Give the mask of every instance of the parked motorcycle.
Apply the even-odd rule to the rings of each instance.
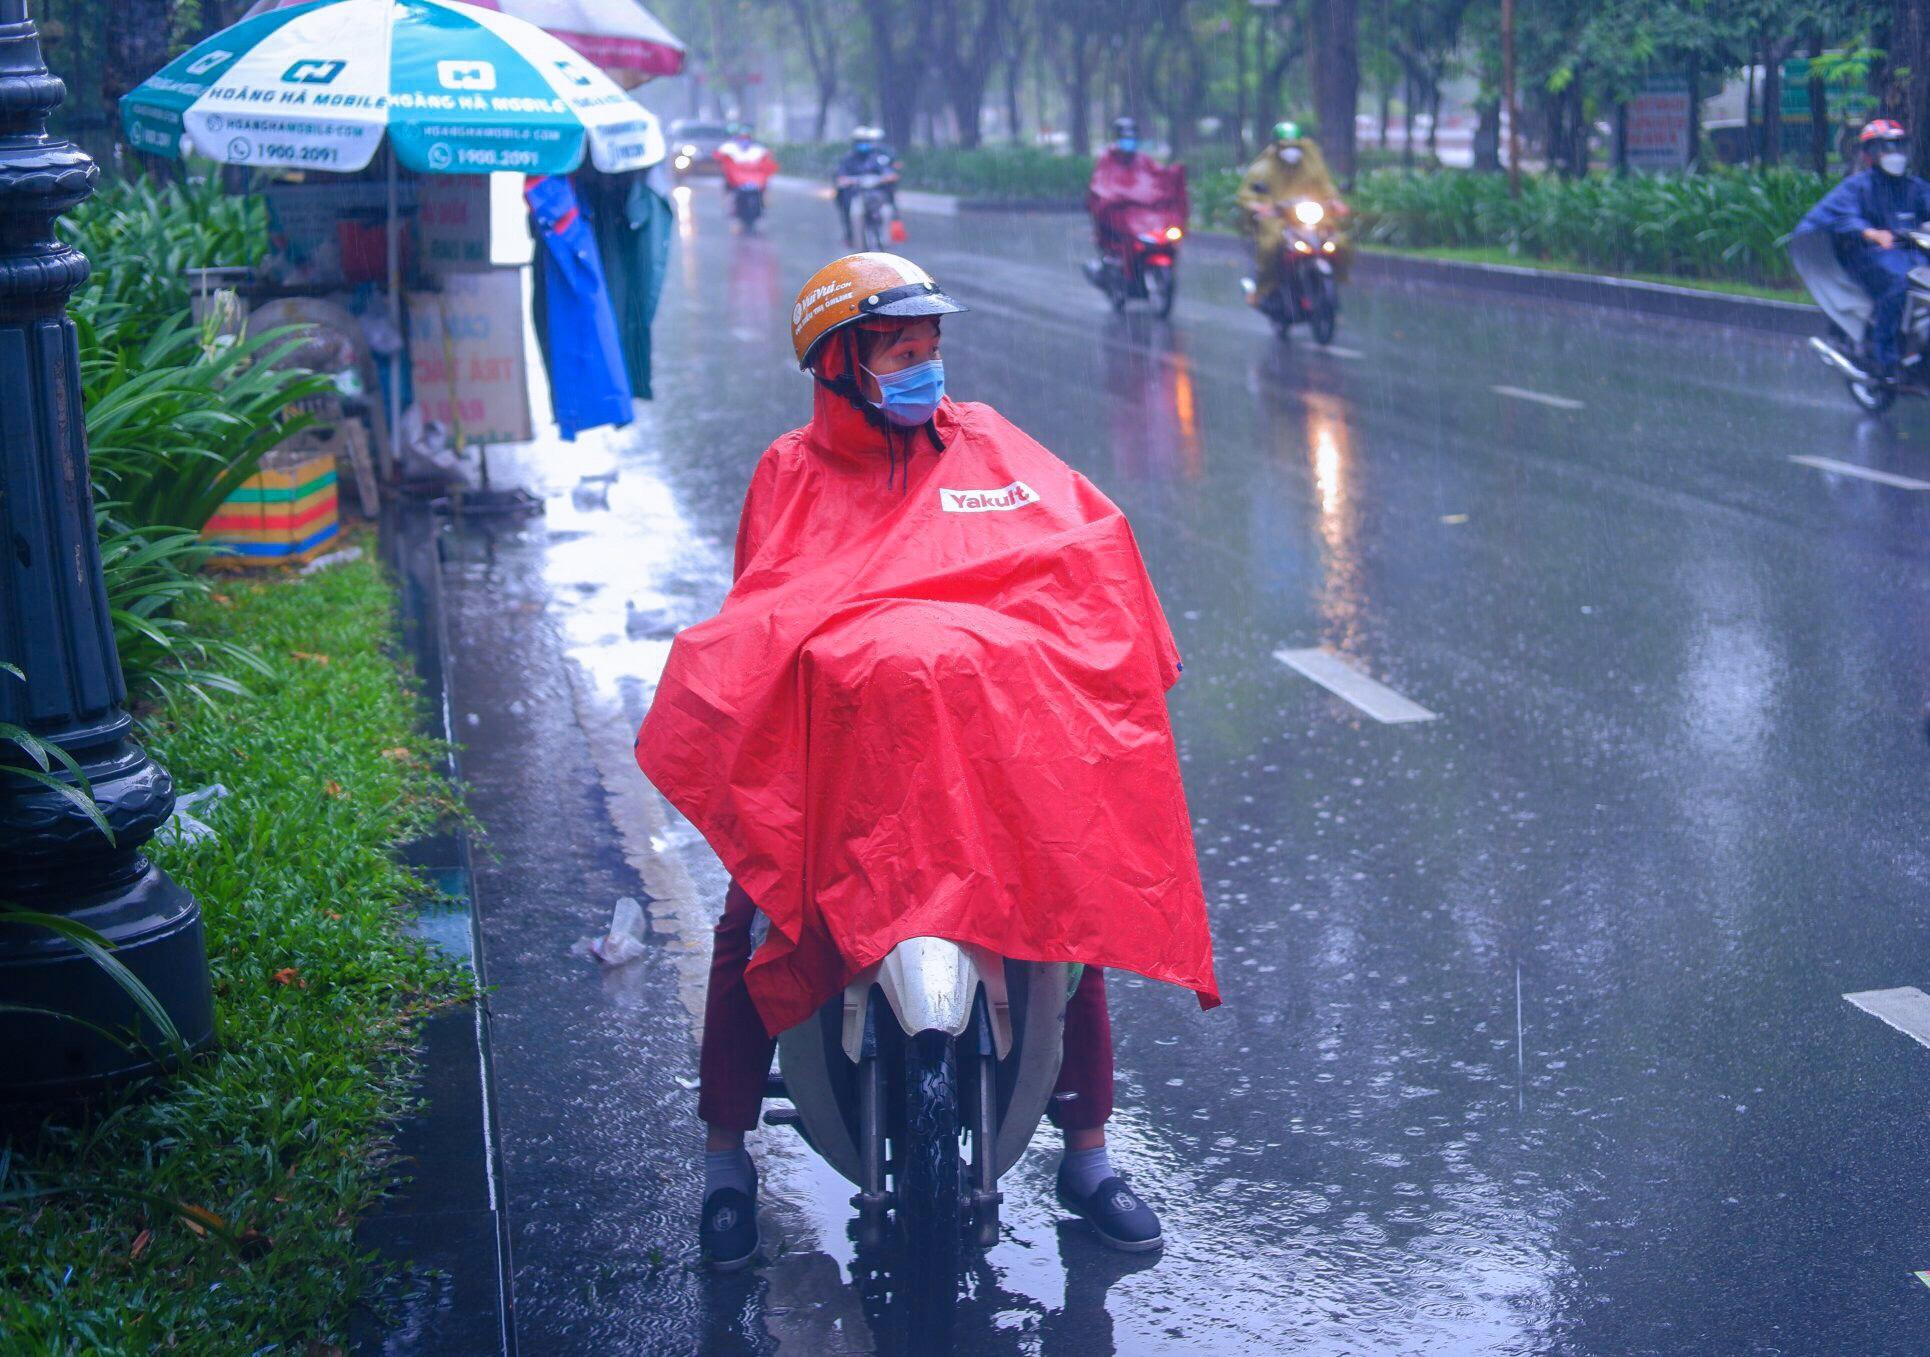
[[[1849,274],[1837,256],[1829,237],[1821,232],[1803,232],[1792,236],[1788,248],[1794,269],[1830,323],[1828,336],[1812,337],[1809,344],[1823,362],[1845,380],[1851,399],[1868,414],[1881,414],[1891,406],[1898,395],[1930,396],[1930,278],[1930,266],[1918,266],[1909,274],[1909,287],[1899,331],[1899,380],[1893,384],[1879,380],[1869,370],[1869,332],[1874,302]],[[1913,231],[1899,237],[1930,258],[1930,231]]]
[[[1291,204],[1281,242],[1280,283],[1255,305],[1272,322],[1279,337],[1286,339],[1293,324],[1306,322],[1316,343],[1327,345],[1335,336],[1339,311],[1338,275],[1341,248],[1335,228],[1335,213],[1324,204],[1308,199]],[[1247,277],[1241,283],[1250,298],[1258,285]]]
[[[855,1237],[861,1256],[888,1262],[900,1321],[914,1351],[941,1351],[951,1324],[967,1242],[983,1249],[998,1241],[1000,1177],[1020,1158],[1046,1110],[1061,1062],[1064,1013],[1080,967],[1009,960],[980,947],[922,936],[901,943],[807,1021],[779,1036],[779,1069],[770,1091],[793,1105],[766,1112],[766,1124],[793,1126],[830,1166],[857,1186]]]

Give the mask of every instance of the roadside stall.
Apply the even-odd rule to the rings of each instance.
[[[274,317],[342,330],[338,382],[346,410],[361,402],[387,415],[373,420],[385,477],[396,478],[405,429],[422,437],[431,425],[458,453],[470,441],[518,441],[532,436],[522,358],[524,303],[519,268],[497,269],[490,259],[488,174],[506,172],[533,177],[568,174],[586,163],[609,175],[642,171],[664,160],[664,141],[655,117],[563,39],[497,9],[445,0],[334,0],[258,10],[181,55],[122,100],[122,119],[130,145],[171,159],[193,154],[278,175],[264,190],[271,212],[274,251],[242,295],[280,307]],[[381,391],[360,389],[372,371]]]

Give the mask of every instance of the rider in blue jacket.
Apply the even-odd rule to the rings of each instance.
[[[1909,160],[1905,127],[1892,120],[1878,119],[1865,126],[1860,135],[1864,168],[1841,181],[1801,220],[1797,232],[1827,232],[1844,267],[1872,297],[1875,307],[1867,343],[1874,376],[1894,381],[1898,362],[1898,335],[1911,269],[1925,262],[1920,254],[1908,246],[1907,232],[1930,223],[1930,181],[1908,173]]]

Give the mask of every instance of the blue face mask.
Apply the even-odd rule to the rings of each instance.
[[[944,371],[942,359],[935,359],[888,374],[879,374],[865,369],[879,385],[881,398],[874,403],[890,422],[901,427],[916,427],[924,424],[933,417],[944,394]]]
[[[1136,152],[1138,144],[1137,138],[1123,137],[1115,141],[1116,149],[1123,154],[1131,154]]]

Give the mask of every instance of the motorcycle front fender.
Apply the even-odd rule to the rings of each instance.
[[[1012,1030],[1003,959],[983,948],[923,936],[902,941],[879,964],[856,977],[846,991],[843,1044],[847,1057],[856,1061],[862,1042],[864,997],[874,983],[882,990],[899,1025],[909,1035],[935,1030],[955,1037],[970,1025],[975,997],[981,985],[985,990],[998,1057],[1003,1059],[1011,1050]]]

